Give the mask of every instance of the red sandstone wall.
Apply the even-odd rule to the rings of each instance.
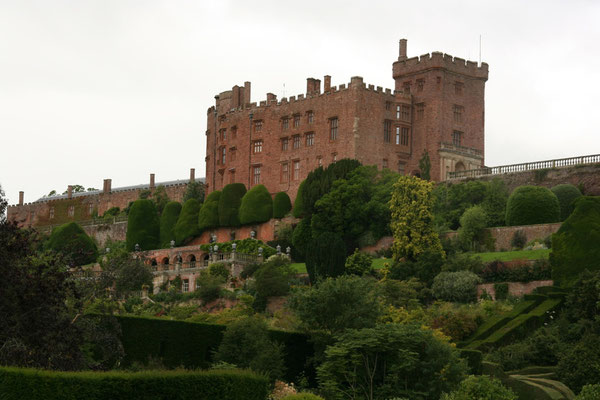
[[[508,282],[508,291],[509,295],[517,297],[521,297],[527,294],[531,294],[535,289],[539,287],[552,286],[554,282],[551,280],[544,280],[540,281],[534,281],[525,283],[517,282]],[[477,287],[477,296],[479,300],[484,290],[495,300],[495,294],[494,283],[478,284]]]

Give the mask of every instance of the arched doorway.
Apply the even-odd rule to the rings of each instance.
[[[466,170],[464,163],[461,161],[460,161],[455,164],[455,171],[462,171]]]

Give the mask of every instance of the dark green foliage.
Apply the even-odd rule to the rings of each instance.
[[[304,261],[306,259],[306,255],[310,245],[313,239],[312,235],[311,222],[311,218],[307,216],[303,218],[293,231],[292,240],[293,246],[300,255],[301,257],[300,261]]]
[[[395,262],[391,267],[389,277],[392,279],[403,280],[407,280],[415,276],[419,281],[424,282],[427,286],[431,286],[435,277],[440,273],[444,264],[444,260],[441,254],[436,251],[428,251],[419,255],[416,261]]]
[[[321,233],[315,240],[314,238],[306,252],[306,267],[311,283],[314,283],[321,279],[340,276],[344,273],[346,254],[346,247],[343,241],[337,234],[329,232]]]
[[[509,195],[507,186],[502,179],[497,177],[486,183],[486,188],[483,201],[481,205],[488,218],[488,226],[491,227],[504,226],[505,224],[506,206]]]
[[[426,180],[430,180],[431,178],[430,173],[431,167],[431,163],[429,155],[426,149],[424,151],[419,161],[420,178]]]
[[[433,194],[436,200],[433,208],[435,224],[442,228],[455,230],[459,228],[459,220],[467,208],[475,205],[482,204],[486,199],[486,195],[488,192],[488,183],[481,181],[469,181],[467,182],[450,184],[442,183],[437,185],[434,189]],[[493,200],[495,190],[491,190],[489,194]],[[490,203],[496,203],[496,201],[490,200]]]
[[[600,384],[594,384],[592,385],[585,385],[582,389],[582,390],[577,397],[576,400],[595,400],[600,399]]]
[[[209,266],[209,267],[208,271],[210,275],[220,277],[222,278],[225,283],[229,278],[230,274],[230,270],[229,266],[223,263],[214,263]]]
[[[126,294],[129,291],[141,290],[143,285],[151,286],[153,275],[149,267],[141,257],[134,258],[124,248],[111,248],[111,250],[101,261],[102,273],[97,281],[103,290],[114,287],[118,295]]]
[[[184,203],[190,199],[196,199],[201,205],[204,201],[205,193],[205,186],[202,182],[198,181],[190,182],[187,185],[182,202]]]
[[[257,400],[265,399],[269,391],[269,381],[264,377],[247,371],[229,370],[194,371],[149,371],[132,373],[119,371],[111,372],[55,372],[39,370],[10,368],[0,368],[0,383],[3,395],[8,399],[49,400],[57,399],[64,400],[86,399],[91,400],[120,399],[133,399],[142,397],[150,399],[177,399],[236,400],[240,399]]]
[[[286,250],[289,246],[291,250],[291,257],[293,262],[300,262],[304,261],[304,257],[300,254],[298,250],[293,244],[291,240],[285,239],[276,239],[278,240],[268,241],[266,244],[272,248],[276,248],[279,245],[281,248],[282,253],[286,253]]]
[[[577,199],[583,195],[578,188],[573,185],[569,184],[560,184],[555,186],[551,190],[557,197],[559,201],[560,209],[560,221],[564,221],[572,212],[574,208],[573,202]]]
[[[214,248],[214,244],[218,246],[219,252],[223,252],[227,253],[232,251],[232,244],[235,243],[237,247],[236,248],[236,252],[246,254],[259,255],[258,249],[261,248],[263,249],[263,255],[266,260],[268,258],[276,253],[276,249],[271,247],[267,245],[263,242],[259,240],[248,238],[241,240],[236,240],[228,242],[205,244],[201,245],[201,249],[205,251],[209,251],[211,246]]]
[[[203,302],[205,305],[221,297],[223,290],[222,285],[226,282],[222,275],[207,273],[209,274],[201,274],[196,277],[196,288],[194,292]]]
[[[472,302],[477,300],[477,285],[480,281],[479,277],[473,273],[468,271],[460,271],[458,272],[443,272],[436,276],[433,282],[432,289],[436,298],[447,301],[462,302]]]
[[[484,230],[488,225],[488,218],[482,206],[477,205],[469,208],[464,212],[460,219],[460,228],[458,232],[459,238],[466,246],[470,250],[475,250],[479,248],[484,241]]]
[[[584,271],[575,283],[566,298],[565,310],[565,314],[570,322],[574,323],[580,320],[594,320],[600,313],[600,272],[597,271],[593,273],[588,271]]]
[[[581,341],[571,348],[560,355],[560,358],[558,363],[556,372],[559,380],[565,384],[576,393],[580,391],[583,386],[587,384],[596,384],[600,383],[600,336],[593,334],[587,334]]]
[[[239,210],[239,222],[244,225],[246,224],[261,223],[270,220],[273,214],[273,199],[264,185],[256,185],[247,192],[243,196]]]
[[[137,199],[131,207],[128,216],[128,223],[126,237],[126,247],[128,251],[133,251],[137,243],[142,251],[160,248],[160,243],[159,236],[160,224],[158,215],[154,203],[147,199]]]
[[[417,324],[388,324],[359,330],[351,330],[341,335],[335,344],[327,348],[325,360],[318,369],[319,384],[328,399],[357,398],[365,398],[384,399],[400,396],[411,399],[437,400],[442,393],[454,389],[463,378],[466,368],[465,363],[459,359],[458,351],[448,343],[436,338],[431,329],[423,329]]]
[[[256,298],[260,303],[266,304],[266,298],[274,296],[283,296],[288,294],[290,289],[290,281],[295,275],[293,270],[291,269],[289,260],[283,255],[278,257],[274,257],[266,262],[258,269],[254,275],[255,280]]]
[[[166,188],[162,185],[158,185],[152,194],[151,198],[155,205],[157,212],[159,216],[163,213],[164,207],[168,204],[170,200],[166,191]]]
[[[482,269],[475,271],[482,279],[484,283],[497,282],[529,282],[537,280],[546,280],[551,278],[551,269],[548,260],[536,260],[532,264],[526,261],[503,262],[497,260],[486,264]]]
[[[513,191],[508,200],[506,210],[506,222],[507,226],[525,225],[558,222],[560,217],[560,208],[558,199],[554,193],[545,187],[529,186],[520,186]]]
[[[495,297],[496,300],[505,300],[507,299],[509,290],[508,283],[495,283],[494,285]]]
[[[109,219],[118,216],[120,212],[120,208],[118,207],[110,207],[103,215],[104,220]]]
[[[300,183],[296,196],[293,207],[293,209],[292,213],[294,217],[299,218],[303,217],[305,213],[304,204],[302,197],[302,194],[304,190],[304,186],[306,185],[306,180],[305,180]]]
[[[291,201],[289,197],[286,192],[280,192],[275,195],[273,202],[273,218],[282,218],[290,212],[292,208]]]
[[[371,273],[373,269],[372,266],[373,257],[366,253],[362,253],[357,249],[355,249],[354,253],[347,257],[345,263],[345,274],[352,274],[360,276]]]
[[[192,239],[200,233],[198,225],[199,215],[201,205],[197,200],[192,198],[184,203],[180,214],[174,229],[176,243],[179,246],[186,244],[191,239]]]
[[[552,278],[562,286],[572,285],[580,273],[585,270],[596,271],[600,269],[600,197],[589,197],[585,196],[575,201],[575,209],[552,238],[552,252],[550,256],[552,267]]]
[[[180,215],[182,207],[181,203],[172,201],[167,204],[164,209],[160,219],[160,240],[162,248],[166,248],[170,247],[171,240],[175,240],[175,236],[174,229]]]
[[[519,398],[512,390],[504,386],[501,381],[484,375],[485,376],[470,376],[460,383],[458,389],[442,396],[439,400],[481,400],[485,399],[502,400],[518,400]]]
[[[481,351],[476,350],[464,349],[460,349],[460,357],[466,361],[469,369],[468,373],[479,375],[482,371],[482,365],[483,355]]]
[[[511,247],[515,249],[522,250],[524,246],[525,246],[527,242],[527,238],[523,230],[519,229],[520,230],[515,231],[512,238],[511,239]]]
[[[561,346],[558,331],[555,326],[539,328],[521,341],[517,341],[505,346],[498,348],[489,355],[489,359],[494,362],[500,364],[505,371],[513,371],[528,366],[555,366],[558,360],[557,356]]]
[[[219,226],[219,221],[218,206],[221,193],[220,191],[212,191],[207,197],[200,210],[198,220],[198,225],[199,231],[203,231],[210,228],[214,228]]]
[[[242,199],[247,190],[244,184],[240,183],[233,183],[225,186],[222,191],[218,204],[219,224],[220,226],[229,227],[239,227],[241,224],[239,218],[239,209],[241,205]]]
[[[228,363],[233,364],[241,368],[249,368],[257,372],[265,374],[272,380],[282,377],[284,371],[283,352],[283,346],[269,338],[268,327],[264,320],[253,317],[247,317],[235,321],[228,325],[223,335],[223,338],[215,355],[215,360]]]
[[[97,247],[94,242],[77,223],[71,222],[53,229],[47,243],[47,248],[62,254],[67,262],[72,266],[78,266],[87,264],[95,261],[98,255]]]

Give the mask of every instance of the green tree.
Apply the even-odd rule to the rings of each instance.
[[[600,384],[600,336],[590,333],[585,336],[574,346],[559,354],[559,361],[556,370],[558,379],[576,393],[580,392],[584,385],[595,384]]]
[[[352,276],[341,276],[335,279],[329,278],[321,281],[309,288],[296,289],[288,299],[288,305],[299,318],[304,329],[329,335],[339,334],[348,329],[357,329],[375,326],[376,322],[383,312],[376,291],[375,280]]]
[[[600,270],[600,232],[600,197],[589,197],[585,196],[575,201],[575,208],[571,215],[566,219],[559,229],[552,237],[552,252],[550,256],[552,267],[552,278],[559,284],[569,286],[573,284],[581,272],[585,270],[596,271]]]
[[[306,251],[306,267],[311,283],[314,283],[320,279],[339,276],[344,274],[346,254],[346,247],[343,241],[336,233],[326,232],[313,239],[309,247]]]
[[[174,228],[175,238],[177,245],[183,245],[200,233],[198,226],[199,213],[201,205],[196,199],[192,198],[184,204],[176,224]]]
[[[511,194],[508,200],[506,210],[506,224],[509,226],[535,224],[558,222],[560,217],[560,208],[558,200],[555,194],[545,187],[529,186],[519,186]]]
[[[600,399],[600,384],[594,384],[592,385],[587,385],[583,386],[582,390],[576,398],[576,400],[595,400]]]
[[[290,212],[292,208],[291,201],[289,197],[286,192],[278,192],[275,196],[273,202],[273,218],[282,218]]]
[[[433,183],[412,176],[400,176],[393,188],[392,197],[390,201],[391,217],[391,224],[394,240],[392,248],[395,260],[414,260],[425,251],[443,253],[441,243],[438,235],[433,228],[433,216],[432,212],[433,200],[432,193]]]
[[[360,252],[358,249],[355,249],[354,253],[347,257],[345,263],[345,273],[360,276],[370,273],[373,269],[372,264],[373,257],[369,254]]]
[[[488,218],[488,227],[505,226],[506,206],[509,195],[507,186],[503,180],[497,177],[496,177],[486,184],[486,187],[483,201],[480,203]]]
[[[218,206],[221,193],[220,191],[213,191],[207,196],[205,201],[200,210],[198,220],[198,227],[200,231],[203,231],[210,228],[214,228],[219,226],[219,221]]]
[[[54,228],[47,242],[47,248],[63,254],[69,265],[74,266],[81,266],[96,261],[98,254],[97,247],[95,243],[77,223],[71,222]]]
[[[490,193],[487,192],[491,184],[481,181],[467,181],[469,182],[451,183],[442,182],[438,184],[433,191],[433,195],[435,200],[433,210],[435,217],[435,225],[441,228],[455,230],[459,228],[459,219],[467,208],[475,205],[484,204],[489,197],[488,206],[484,209],[488,209],[497,202],[491,200],[495,198],[496,185],[494,185],[494,190]],[[506,214],[502,213],[502,226]]]
[[[441,300],[453,302],[473,302],[477,300],[477,285],[481,280],[477,275],[469,271],[460,271],[456,272],[442,272],[436,276],[433,282],[432,289],[435,297]]]
[[[229,363],[241,368],[249,368],[254,371],[266,374],[273,380],[282,376],[285,370],[282,352],[282,345],[270,340],[268,334],[268,327],[265,321],[255,317],[247,317],[239,319],[228,325],[218,350],[215,354],[215,361]]]
[[[301,256],[301,261],[306,260],[306,255],[310,248],[309,247],[312,240],[311,217],[305,216],[296,227],[293,232],[292,237],[292,243],[294,247]]]
[[[160,247],[160,221],[154,204],[151,200],[145,199],[138,199],[133,204],[130,209],[128,216],[128,223],[126,237],[126,247],[129,252],[135,250],[135,245],[138,244],[141,250],[146,250],[155,249]]]
[[[443,394],[440,400],[518,400],[518,398],[511,389],[505,387],[499,380],[486,376],[475,376],[471,375],[461,382],[457,389],[448,394]]]
[[[239,219],[241,224],[246,225],[244,224],[262,223],[270,220],[273,214],[273,201],[271,196],[267,189],[264,185],[254,185],[242,198],[239,210]]]
[[[572,212],[574,208],[574,201],[582,196],[581,192],[578,188],[573,185],[569,184],[561,184],[554,186],[551,190],[557,197],[559,202],[560,208],[560,221],[564,221]]]
[[[143,285],[152,285],[153,275],[148,265],[146,265],[143,258],[139,257],[134,257],[122,247],[111,248],[111,250],[101,261],[102,272],[100,280],[104,289],[114,286],[118,295],[124,294],[130,291],[136,291],[142,289]]]
[[[162,248],[166,248],[170,247],[171,240],[175,240],[175,234],[174,230],[180,214],[182,209],[182,205],[178,202],[172,201],[166,205],[160,218],[160,242]]]
[[[430,173],[431,167],[431,163],[429,155],[427,150],[424,150],[422,156],[419,161],[419,167],[421,176],[420,177],[425,180],[430,180],[431,178]]]
[[[198,181],[190,182],[187,185],[182,202],[184,203],[188,200],[193,198],[197,200],[201,205],[204,201],[205,195],[205,186],[202,182]]]
[[[225,227],[239,227],[241,224],[239,218],[239,209],[241,205],[242,199],[246,192],[246,187],[241,183],[233,183],[225,186],[219,198],[218,207],[219,225]]]
[[[291,268],[289,260],[284,256],[272,256],[269,260],[262,265],[254,274],[256,295],[255,308],[262,309],[266,306],[266,302],[269,297],[278,296],[283,296],[288,294],[290,290],[290,280],[296,275]]]
[[[75,193],[85,192],[85,190],[84,186],[77,184],[71,185],[72,187],[72,192]],[[64,195],[68,193],[68,190],[65,190],[62,194]]]
[[[477,246],[482,244],[484,240],[484,231],[488,224],[488,217],[482,206],[476,205],[478,206],[473,206],[467,209],[461,217],[460,222],[461,226],[458,232],[460,240],[467,245],[473,251],[479,247]]]
[[[306,180],[305,180],[300,183],[296,196],[293,207],[293,209],[292,213],[294,217],[299,218],[303,217],[305,213],[304,207],[304,203],[302,198],[302,194],[304,189],[304,187],[306,184]]]
[[[443,392],[453,390],[463,378],[466,368],[459,356],[458,351],[448,343],[436,338],[432,330],[409,324],[404,325],[388,324],[375,327],[349,331],[341,335],[335,344],[327,348],[325,361],[318,369],[318,379],[327,399],[340,399],[344,398],[385,399],[401,396],[411,399],[426,399],[437,400]]]

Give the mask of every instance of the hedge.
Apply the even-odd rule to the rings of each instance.
[[[306,250],[305,256],[306,260],[306,267],[311,283],[315,284],[318,280],[330,277],[334,278],[345,273],[346,246],[342,239],[338,234],[330,232],[324,232],[310,242],[309,246]]]
[[[63,254],[71,265],[84,265],[95,261],[98,256],[98,251],[95,243],[77,223],[71,222],[54,228],[47,242],[47,248]]]
[[[227,326],[221,325],[198,323],[151,318],[124,316],[117,316],[122,332],[122,341],[125,353],[123,365],[127,366],[134,362],[146,363],[149,358],[158,359],[168,368],[183,366],[187,368],[207,368],[213,363],[213,354],[218,348],[225,330]],[[314,355],[314,349],[307,336],[301,333],[270,330],[269,334],[271,338],[284,345],[284,360],[286,367],[285,379],[289,382],[296,381],[300,375],[304,375],[309,381],[314,383],[316,374],[313,366],[308,366],[307,361]]]
[[[291,211],[292,207],[291,201],[289,197],[286,192],[280,192],[275,195],[273,202],[273,218],[282,218]]]
[[[306,180],[303,180],[299,186],[294,203],[292,213],[294,217],[299,218],[303,217],[305,213],[305,210],[303,198],[302,192],[303,194],[304,187],[306,184]]]
[[[175,240],[175,236],[174,229],[178,219],[181,212],[182,206],[179,202],[172,201],[167,204],[164,209],[160,219],[160,241],[161,247],[166,248],[170,247],[171,240]]]
[[[159,239],[160,224],[158,215],[154,204],[151,200],[145,199],[138,199],[133,204],[130,209],[128,216],[128,223],[126,237],[126,247],[128,251],[133,251],[138,243],[141,250],[149,250],[159,248]]]
[[[581,197],[575,201],[575,208],[573,212],[565,221],[559,229],[552,237],[552,251],[550,255],[550,261],[552,265],[552,279],[561,286],[570,286],[576,281],[579,274],[585,270],[595,271],[600,270],[600,218],[600,197]]]
[[[218,205],[219,225],[225,227],[239,227],[241,224],[239,218],[239,207],[240,209],[242,199],[246,192],[246,188],[244,184],[240,183],[233,183],[225,186],[223,189],[219,199]]]
[[[214,228],[219,226],[219,222],[218,205],[221,194],[221,191],[212,191],[207,197],[200,210],[198,220],[198,227],[200,231],[202,231],[210,228]]]
[[[70,400],[84,399],[89,400],[122,399],[176,399],[235,400],[239,399],[258,400],[265,400],[269,391],[269,383],[267,378],[245,370],[176,371],[112,372],[62,372],[6,367],[0,367],[0,386],[2,399],[53,400],[51,399]]]
[[[564,221],[572,212],[574,208],[573,202],[577,199],[582,196],[581,192],[578,188],[573,185],[569,184],[560,184],[551,188],[551,190],[557,197],[559,202],[560,210],[560,221]]]
[[[507,203],[506,210],[506,224],[509,226],[538,224],[547,223],[558,222],[560,217],[560,207],[558,199],[554,193],[545,187],[529,186],[521,186],[516,188],[510,196]]]
[[[273,200],[265,185],[256,185],[249,190],[242,198],[239,210],[239,220],[241,224],[246,225],[244,224],[262,223],[270,220],[273,214]]]
[[[193,198],[186,201],[182,208],[180,215],[174,228],[175,238],[177,245],[184,245],[191,239],[200,233],[198,225],[199,213],[201,206],[197,199]]]

